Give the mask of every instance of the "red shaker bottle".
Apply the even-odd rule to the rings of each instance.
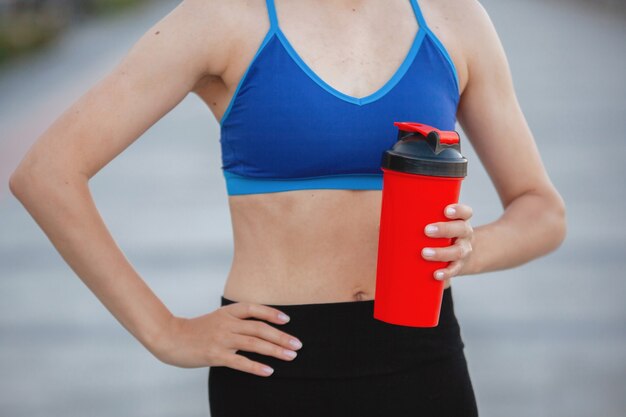
[[[391,149],[384,152],[382,159],[383,182],[374,309],[374,318],[392,324],[416,327],[434,327],[438,325],[445,281],[434,279],[434,271],[447,266],[449,262],[425,260],[420,253],[424,247],[441,247],[453,244],[452,238],[431,238],[424,233],[425,226],[430,223],[450,220],[444,216],[444,207],[458,202],[461,184],[467,172],[467,159],[460,154],[460,139],[457,131],[443,131],[421,123],[405,122],[393,122],[399,128],[398,140]]]

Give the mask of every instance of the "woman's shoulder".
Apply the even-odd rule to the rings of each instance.
[[[251,2],[244,0],[183,0],[162,19],[159,23],[168,25],[176,30],[176,40],[179,49],[180,55],[186,59],[192,59],[196,64],[204,67],[206,75],[219,76],[225,71],[232,56],[232,51],[238,49],[237,40],[245,36],[246,29],[254,25],[255,15],[258,21],[258,12],[256,8],[261,5],[261,1]],[[151,29],[158,30],[158,24]]]
[[[427,22],[432,29],[432,22],[434,21],[435,25],[445,25],[457,33],[471,36],[472,30],[478,27],[483,29],[491,24],[490,18],[488,13],[484,6],[477,0],[418,0],[425,15]]]
[[[442,42],[451,55],[457,69],[462,92],[465,88],[470,77],[472,62],[484,55],[485,49],[490,47],[498,41],[494,26],[486,9],[478,0],[418,0],[429,28]]]

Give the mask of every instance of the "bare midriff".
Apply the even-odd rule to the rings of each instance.
[[[375,290],[377,257],[382,190],[317,189],[242,195],[232,195],[228,197],[234,237],[234,256],[224,289],[224,297],[232,300],[279,305],[374,300]],[[446,280],[444,288],[450,287],[450,282]]]

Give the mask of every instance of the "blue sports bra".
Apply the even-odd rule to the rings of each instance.
[[[374,93],[358,98],[340,92],[321,79],[300,57],[279,27],[273,0],[266,0],[270,27],[239,83],[220,122],[222,165],[228,195],[264,193],[304,189],[382,189],[381,155],[397,141],[397,129],[393,121],[409,121],[422,123],[444,130],[454,130],[458,103],[460,98],[457,71],[444,46],[427,26],[416,0],[410,0],[419,28],[407,55],[392,77]]]

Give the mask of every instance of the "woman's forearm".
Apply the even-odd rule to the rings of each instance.
[[[57,173],[45,176],[31,172],[24,175],[14,175],[11,180],[11,190],[45,233],[63,258],[86,285],[125,328],[147,348],[153,353],[154,344],[167,323],[172,316],[170,312],[140,277],[127,260],[107,229],[95,205],[88,186],[88,179],[82,175]]]
[[[511,268],[517,266],[544,255],[558,248],[564,239],[566,234],[565,208],[561,197],[557,194],[548,192],[542,193],[529,192],[522,195],[511,202],[498,220],[487,224],[474,227],[474,235],[470,260],[459,275],[475,274]]]

